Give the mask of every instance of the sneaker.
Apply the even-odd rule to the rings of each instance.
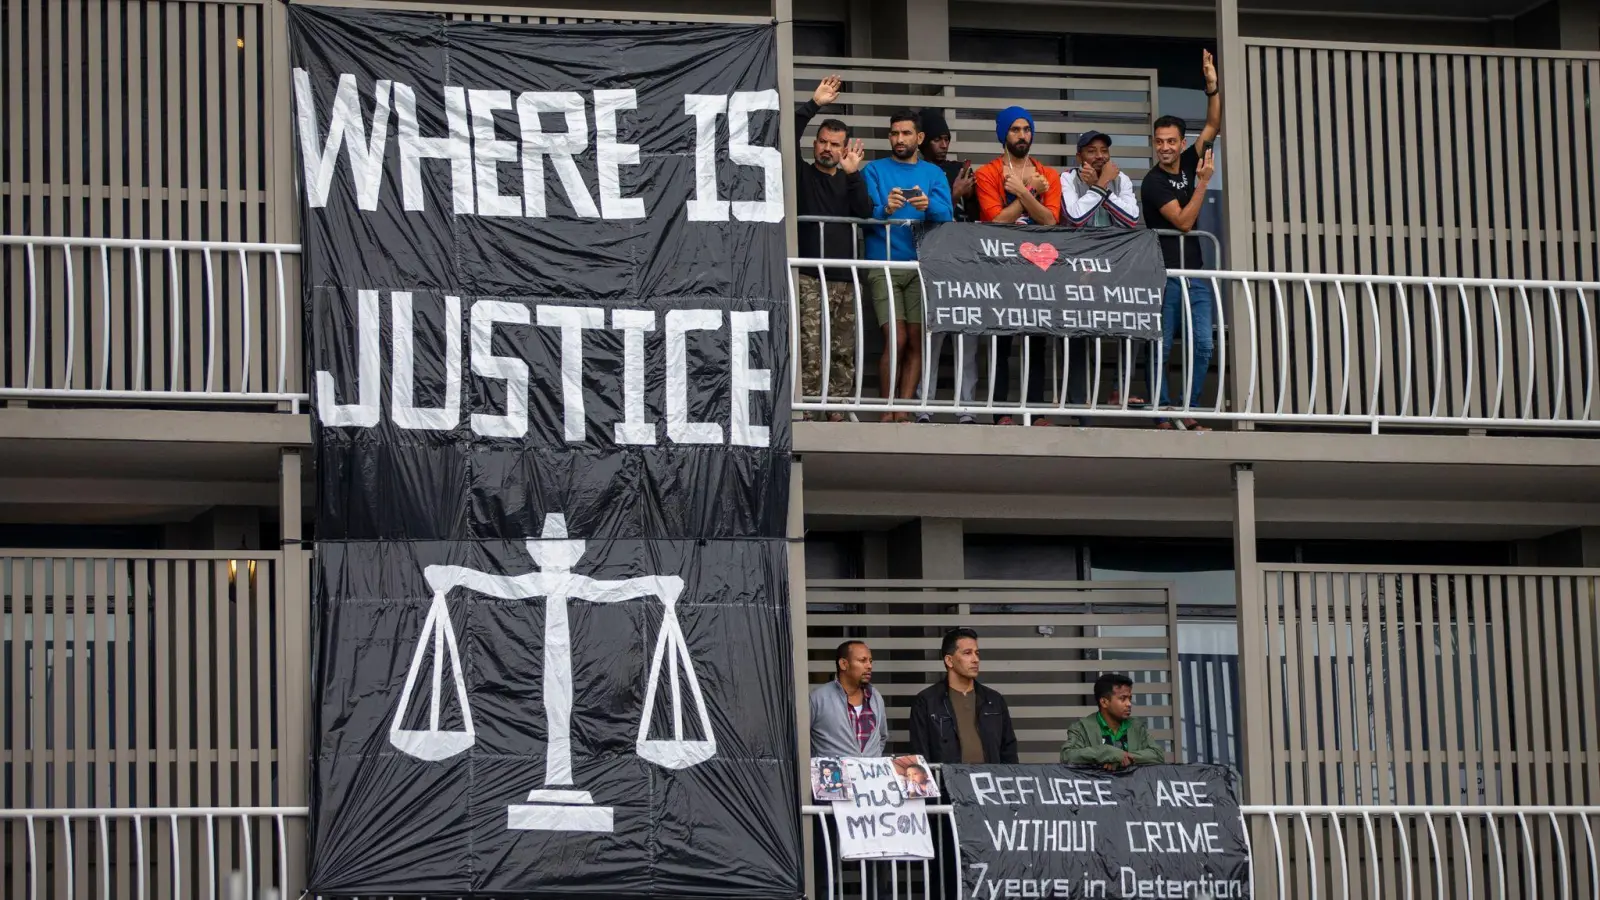
[[[931,422],[931,414],[924,412],[916,414],[915,422],[919,424],[926,424]]]
[[[1016,423],[1013,417],[1008,415],[1004,415],[996,419],[994,423],[997,426],[1014,426]]]
[[[1184,430],[1202,432],[1208,432],[1212,430],[1211,428],[1202,424],[1198,421],[1192,418],[1181,420],[1180,425]]]
[[[970,414],[961,414],[958,418],[958,424],[968,425],[976,423],[976,417]]]

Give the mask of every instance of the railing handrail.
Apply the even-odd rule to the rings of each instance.
[[[67,808],[0,809],[0,820],[32,818],[43,819],[79,818],[200,818],[209,816],[238,818],[243,817],[306,817],[310,815],[309,806],[265,806],[261,807],[189,807]]]
[[[298,254],[302,252],[302,244],[241,241],[181,240],[136,238],[109,238],[78,236],[38,236],[0,235],[0,246],[83,247],[104,247],[111,249],[183,250],[233,252],[277,252]]]

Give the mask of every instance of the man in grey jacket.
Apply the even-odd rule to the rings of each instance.
[[[879,757],[884,756],[887,740],[887,725],[881,696],[871,689],[872,655],[869,647],[860,640],[848,640],[838,646],[836,660],[836,678],[814,689],[810,696],[810,756]]]

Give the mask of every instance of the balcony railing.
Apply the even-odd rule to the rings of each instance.
[[[1433,897],[1479,898],[1600,896],[1600,855],[1594,835],[1600,807],[1379,807],[1244,806],[1252,860],[1252,897],[1335,897],[1356,900]],[[303,896],[306,807],[240,808],[0,810],[0,826],[10,833],[4,845],[7,896],[25,900],[114,897],[136,900],[187,897],[222,900],[282,900]],[[929,805],[936,859],[924,862],[841,862],[831,828],[815,829],[812,897],[822,900],[866,900],[881,883],[880,897],[952,900],[969,896],[964,887],[945,892],[941,874],[960,860],[950,858],[943,834],[956,828],[949,806]],[[832,817],[827,806],[802,806],[807,819]]]
[[[1299,426],[1392,427],[1595,430],[1600,427],[1600,410],[1595,410],[1596,326],[1593,303],[1600,294],[1598,282],[1249,272],[1174,269],[1184,300],[1172,359],[1164,359],[1160,343],[1119,339],[1014,338],[1015,359],[1002,358],[1000,338],[922,334],[917,396],[885,399],[876,384],[880,354],[887,354],[895,382],[906,364],[895,346],[881,348],[866,289],[867,273],[917,270],[918,263],[796,258],[790,260],[795,408],[803,412],[1015,417],[1026,423],[1036,417],[1088,417],[1100,420],[1174,418]],[[798,275],[838,283],[847,271],[853,307],[852,376],[843,384],[828,378],[814,394],[802,394],[805,368],[828,372],[834,365],[831,343],[839,316],[830,309],[812,351],[800,333]],[[1175,385],[1192,383],[1196,347],[1183,339],[1195,322],[1189,294],[1209,286],[1215,347],[1197,404]],[[979,349],[988,356],[977,372],[987,388],[959,398],[954,386],[967,383]],[[1166,384],[1175,397],[1168,409],[1130,402],[1133,395],[1152,401]],[[1046,377],[1047,403],[1026,403],[1030,379]],[[996,396],[996,374],[1015,363],[1018,369],[1006,396]],[[940,344],[953,347],[953,371],[942,368],[933,351]],[[891,310],[904,302],[887,281]]]
[[[0,397],[42,401],[102,401],[228,405],[281,404],[295,410],[306,398],[300,379],[298,245],[268,243],[0,236],[0,264],[4,270],[8,341],[0,347]]]

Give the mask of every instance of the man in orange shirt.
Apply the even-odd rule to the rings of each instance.
[[[1034,161],[1029,155],[1033,141],[1034,119],[1026,109],[1012,105],[996,116],[996,136],[1006,149],[1003,154],[976,171],[976,187],[983,221],[999,224],[1027,224],[1053,226],[1059,222],[1062,205],[1062,187],[1059,173],[1045,164]],[[1027,372],[1026,403],[1043,404],[1048,370],[1046,365],[1051,338],[1031,344]],[[996,341],[995,352],[998,358],[993,388],[993,398],[1003,402],[1008,399],[1011,336],[1002,336]],[[1011,415],[997,417],[996,425],[1014,425],[1015,421]],[[1049,418],[1034,416],[1033,425],[1051,425]]]

